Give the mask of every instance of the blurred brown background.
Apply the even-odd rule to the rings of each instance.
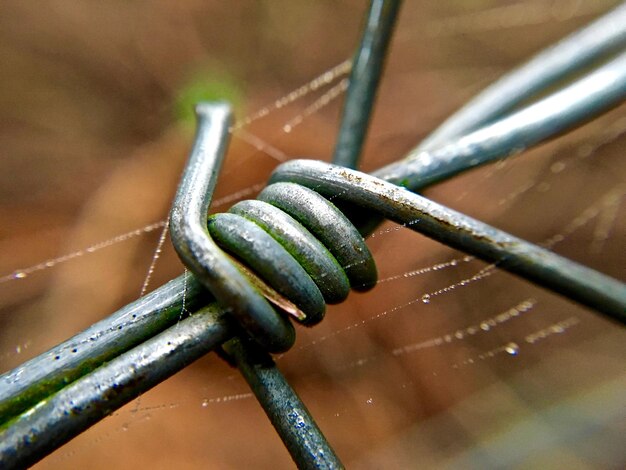
[[[10,0],[0,4],[0,277],[89,247],[164,219],[193,136],[192,104],[198,99],[230,99],[239,118],[248,116],[350,57],[358,38],[366,2],[305,1],[51,1],[37,4]],[[419,298],[470,277],[484,266],[476,261],[403,279],[401,274],[463,256],[413,233],[386,225],[370,241],[383,280],[400,274],[400,280],[386,281],[369,294],[353,294],[344,305],[329,308],[327,319],[313,330],[298,329],[298,344],[278,362],[349,468],[465,467],[576,468],[620,467],[626,460],[620,439],[624,432],[624,331],[587,311],[502,272],[421,302]],[[616,1],[427,1],[403,5],[362,164],[369,171],[401,157],[435,126],[479,90],[535,52],[610,9]],[[536,243],[557,234],[566,235],[555,251],[624,280],[624,217],[619,204],[624,192],[626,110],[623,106],[570,135],[502,164],[478,170],[427,191],[432,198]],[[239,376],[211,354],[104,421],[42,462],[38,468],[242,468],[291,468],[289,456]],[[159,228],[0,285],[0,371],[5,371],[76,333],[139,295],[160,234]],[[307,110],[331,85],[261,119],[234,136],[216,198],[263,183],[282,155],[328,159],[334,143],[341,98],[309,116]],[[150,283],[150,290],[183,271],[167,241]],[[531,297],[537,304],[530,310],[497,326],[480,324]],[[457,340],[415,346],[474,326],[481,330]],[[578,229],[573,221],[590,208],[597,213]],[[282,127],[299,115],[306,118],[288,134]],[[530,342],[535,332],[543,332],[545,338]],[[272,146],[264,152],[255,137]],[[504,350],[514,342],[517,355]]]

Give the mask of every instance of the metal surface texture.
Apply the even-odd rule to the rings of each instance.
[[[73,382],[55,394],[38,403],[36,407],[24,414],[1,434],[0,447],[0,466],[4,469],[15,469],[26,468],[122,406],[174,374],[230,338],[236,330],[228,316],[218,304],[213,303],[144,342],[137,347],[112,359],[106,366]]]
[[[374,0],[370,3],[370,7],[360,46],[353,61],[349,88],[347,92],[343,110],[340,129],[333,155],[333,162],[339,165],[356,169],[369,124],[371,111],[374,104],[377,89],[396,18],[402,1],[396,0]]]
[[[339,197],[368,211],[376,213],[436,240],[489,262],[495,263],[497,267],[521,276],[542,287],[549,288],[626,325],[626,285],[614,279],[564,258],[543,248],[515,237],[393,184],[367,174],[322,162],[309,160],[293,160],[278,167],[269,182],[289,181],[308,186],[327,196]]]
[[[328,443],[306,407],[278,369],[270,356],[253,344],[236,338],[224,344],[225,351],[231,356],[271,421],[298,467],[304,469],[334,469],[343,468],[341,462]]]
[[[423,150],[419,147],[409,153],[408,157],[374,172],[377,177],[415,191],[453,176],[463,171],[518,153],[543,141],[556,136],[578,126],[621,103],[626,99],[626,52],[623,52],[614,59],[566,87],[498,121],[481,128],[432,150]]]
[[[321,276],[310,277],[306,269],[314,258],[309,255],[303,267],[285,247],[294,246],[293,239],[281,240],[278,228],[265,232],[270,216],[261,216],[266,222],[260,225],[245,218],[245,207],[242,215],[224,214],[207,219],[208,210],[225,151],[230,111],[225,105],[200,105],[196,110],[198,121],[196,141],[182,178],[170,216],[170,231],[173,243],[181,259],[197,278],[237,319],[241,327],[266,351],[281,352],[290,348],[295,340],[295,331],[284,316],[273,309],[251,282],[246,282],[245,276],[218,248],[212,237],[225,249],[251,266],[271,287],[289,299],[304,314],[300,319],[303,324],[312,325],[324,319],[325,305],[322,290],[330,281],[320,282]],[[281,184],[265,190],[258,198],[280,209],[303,225],[298,231],[305,232],[300,238],[310,238],[308,228],[325,245],[315,258],[326,258],[325,264],[335,264],[343,270],[352,287],[358,290],[368,290],[376,284],[376,269],[371,255],[360,234],[341,212],[313,191]],[[341,464],[301,401],[268,356],[260,362],[253,363],[240,342],[233,347],[237,364],[298,466],[302,468],[339,468]],[[399,7],[399,1],[372,0],[367,23],[354,65],[334,160],[356,166],[368,124],[387,46]],[[332,288],[334,292],[342,291],[344,284],[342,279]],[[318,263],[314,270],[319,274],[323,266]],[[345,295],[341,293],[330,296],[332,300]],[[264,207],[257,206],[257,212],[263,213]]]
[[[193,311],[211,301],[212,297],[189,274],[177,278],[119,310],[115,313],[41,355],[0,376],[0,422],[4,423],[75,380],[88,373],[120,354],[148,339],[185,317],[186,313],[182,311],[183,297],[186,291],[185,306],[187,311]]]
[[[4,423],[0,431],[0,458],[16,469],[38,460],[58,446],[232,336],[238,328],[226,319],[224,308],[213,305],[183,320],[182,294],[184,290],[187,310],[193,311],[213,299],[190,274],[179,277],[53,349],[0,377],[0,414]],[[417,189],[492,160],[506,157],[580,124],[624,100],[626,67],[624,54],[564,90],[496,122],[505,112],[568,74],[624,45],[626,5],[621,7],[543,53],[504,78],[454,116],[443,126],[404,160],[378,171],[375,175]],[[308,161],[311,175],[323,169],[322,179],[310,185],[317,191],[334,197],[338,187],[341,195],[376,208],[385,216],[416,229],[415,219],[422,219],[419,227],[445,243],[471,252],[512,271],[518,272],[624,321],[624,285],[537,247],[523,242],[380,180],[363,178],[363,174]],[[202,185],[202,197],[177,201],[190,209],[192,233],[171,233],[197,241],[206,236],[206,214],[213,184],[206,178],[217,175],[199,171],[185,184]],[[199,130],[205,125],[205,137],[218,146],[212,161],[219,167],[226,141],[228,114],[222,106],[221,125],[213,126],[201,119]],[[193,261],[207,256],[202,240],[199,245],[181,255]],[[247,380],[252,383],[261,381],[259,390],[272,391],[274,381],[254,373]],[[299,236],[283,238],[283,247],[300,245]],[[335,293],[322,294],[339,302],[346,289],[345,285]],[[171,213],[175,227],[182,227],[182,213]],[[299,162],[282,167],[296,169],[287,179],[300,175]],[[208,150],[204,140],[193,148],[197,155]],[[209,277],[203,264],[191,269]],[[270,398],[266,410],[284,398]],[[472,108],[477,122],[464,118]],[[306,267],[310,255],[304,254],[300,264]],[[562,270],[573,266],[573,275]],[[229,273],[217,270],[220,279]],[[253,367],[247,361],[239,368]],[[493,121],[480,130],[463,135]],[[500,104],[492,100],[498,95]],[[533,256],[540,258],[538,266]]]
[[[274,238],[278,240],[285,249],[306,271],[313,280],[320,290],[326,303],[330,304],[342,302],[349,295],[350,283],[346,274],[334,256],[331,255],[321,242],[292,217],[285,212],[265,202],[257,200],[248,200],[239,202],[229,209],[229,212],[237,214],[253,221]]]
[[[259,199],[275,206],[290,214],[310,231],[330,252],[336,259],[344,271],[353,289],[361,291],[367,291],[375,286],[377,279],[377,273],[373,258],[361,235],[342,212],[316,192],[298,185],[288,184],[283,184],[268,185],[259,195]]]
[[[226,148],[231,115],[229,106],[225,104],[207,105],[197,106],[198,125],[195,143],[187,164],[176,195],[170,217],[170,232],[173,244],[182,261],[203,285],[221,302],[230,308],[242,327],[269,351],[278,352],[288,350],[295,340],[295,333],[291,324],[285,319],[276,313],[259,292],[253,288],[244,276],[218,247],[209,234],[207,227],[208,209]]]
[[[480,93],[456,112],[421,142],[413,153],[435,149],[452,140],[486,125],[502,117],[515,107],[554,85],[564,78],[586,68],[601,57],[626,48],[626,4],[623,3],[588,25],[541,52],[520,67],[505,75]]]

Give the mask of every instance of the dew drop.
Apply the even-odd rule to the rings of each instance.
[[[424,294],[421,298],[422,302],[426,304],[430,303],[431,297],[429,294]]]
[[[290,133],[292,130],[292,126],[288,124],[287,124],[283,126],[283,131],[286,133]]]
[[[201,406],[204,408],[208,407],[209,402],[208,401],[207,399],[204,399],[202,402]]]
[[[366,403],[370,405],[373,404],[373,398],[368,398],[366,401]]]
[[[16,279],[22,279],[27,277],[27,273],[23,271],[18,271],[13,274],[13,277]]]
[[[511,342],[505,346],[505,351],[510,355],[514,355],[512,356],[518,355],[519,351],[519,347],[517,343],[513,342]]]

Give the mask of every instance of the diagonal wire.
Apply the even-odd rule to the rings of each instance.
[[[471,100],[443,123],[422,142],[413,153],[435,149],[455,138],[474,130],[498,119],[521,103],[536,95],[538,91],[547,89],[567,76],[586,67],[598,58],[626,47],[626,3],[622,3],[605,15],[538,54],[519,68],[505,75]]]

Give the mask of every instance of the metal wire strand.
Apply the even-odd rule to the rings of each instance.
[[[0,466],[4,469],[21,469],[29,467],[59,447],[141,394],[168,378],[232,337],[236,329],[223,308],[217,304],[213,303],[144,342],[138,346],[114,358],[103,367],[78,379],[39,403],[37,407],[7,424],[12,424],[0,432]]]
[[[388,182],[367,174],[319,161],[305,160],[293,160],[278,167],[270,178],[271,183],[284,181],[293,182],[310,187],[323,194],[336,196],[360,207],[376,213],[436,240],[492,263],[496,263],[498,267],[523,277],[542,287],[551,289],[626,325],[626,285],[596,271],[566,259],[554,253],[513,236]]]
[[[0,456],[11,455],[13,442],[31,443],[35,430],[37,440],[53,439],[56,432],[71,424],[71,400],[55,402],[59,410],[67,412],[53,415],[40,415],[54,399],[80,392],[96,402],[105,396],[114,396],[118,383],[115,378],[119,371],[112,364],[125,364],[126,371],[135,366],[139,358],[146,357],[141,370],[154,370],[155,374],[142,385],[143,376],[139,373],[137,381],[124,386],[125,400],[130,400],[148,388],[145,384],[152,380],[152,385],[162,381],[167,374],[158,377],[157,372],[167,369],[173,370],[175,361],[181,368],[196,357],[197,351],[191,347],[197,337],[193,335],[186,336],[177,341],[175,335],[197,315],[181,321],[176,328],[163,331],[186,315],[181,310],[183,286],[187,286],[186,304],[191,311],[212,299],[191,276],[178,278],[131,304],[60,345],[0,377],[0,419],[3,423],[0,432]],[[552,65],[559,56],[565,60],[558,78],[578,68],[579,58],[585,57],[588,64],[601,55],[624,44],[624,5],[597,22],[595,33],[588,29],[587,41],[571,41],[572,54],[541,55],[534,59],[533,74],[524,73],[524,67],[507,76],[511,82],[518,82],[516,87],[499,90],[498,100],[509,103],[499,111],[493,112],[478,112],[479,106],[474,110],[482,119],[474,128],[494,120],[518,101],[515,95],[526,89],[529,97],[554,81]],[[476,165],[471,159],[443,160],[437,171],[437,181]],[[415,189],[429,181],[428,170],[414,166],[406,175],[415,179]],[[166,345],[174,343],[174,349],[160,357],[146,354],[157,339]],[[92,423],[106,415],[97,407],[84,407],[81,418]],[[600,110],[591,103],[588,108],[581,106],[578,121],[568,124],[572,126],[581,123]],[[233,333],[216,332],[207,327],[206,342],[216,344]],[[46,431],[41,433],[30,425],[37,419],[43,419]],[[603,110],[623,100],[623,96],[603,102]],[[510,125],[501,129],[503,133],[516,132],[514,121],[508,121]],[[110,409],[114,409],[124,403],[112,400]],[[18,415],[41,401],[40,406]],[[585,99],[579,93],[570,100]],[[424,171],[427,177],[420,180],[419,171]],[[601,38],[599,47],[592,37]],[[474,125],[465,125],[460,128],[467,130]],[[174,350],[178,351],[178,359],[174,360]],[[452,171],[445,171],[446,165],[450,165]],[[5,439],[10,433],[14,440]],[[108,361],[96,372],[91,372]],[[74,428],[74,435],[81,431]]]
[[[544,50],[516,69],[506,74],[467,103],[446,120],[412,151],[409,155],[435,149],[500,118],[520,104],[546,90],[562,79],[583,69],[603,56],[610,54],[626,47],[626,3],[623,3],[593,22]]]
[[[181,277],[147,295],[49,351],[0,376],[0,418],[4,421],[20,413],[55,391],[98,367],[103,363],[169,326],[179,318],[184,281]],[[457,157],[453,154],[437,163],[415,160],[411,162],[401,161],[376,172],[375,175],[384,179],[408,179],[412,189],[416,190],[475,166],[476,162],[472,159],[463,158],[462,149],[467,146],[457,145]],[[586,121],[589,117],[615,105],[623,100],[620,90],[626,89],[623,75],[624,67],[618,67],[617,73],[621,73],[621,81],[612,83],[610,95],[615,101],[605,99],[601,101],[603,107],[599,108],[592,102],[590,107],[578,106],[577,100],[585,100],[592,95],[577,87],[572,95],[561,94],[559,112],[544,101],[534,105],[534,125],[528,125],[525,130],[539,133],[544,136],[542,113],[549,112],[552,119],[563,119],[572,127]],[[480,130],[471,135],[485,138],[483,145],[498,143],[498,140],[489,140],[491,136],[507,139],[509,135],[523,136],[528,145],[538,140],[520,132],[520,126],[530,124],[528,120],[515,118],[528,112],[523,110],[506,119],[506,127],[499,122],[485,128],[492,131]],[[190,279],[187,285],[186,301],[190,309],[201,304],[206,296],[196,281]],[[573,122],[566,116],[572,107],[578,109],[577,121]],[[498,144],[501,159],[512,153],[506,146]],[[485,152],[497,159],[498,152]],[[516,141],[509,140],[509,144],[515,147]]]
[[[86,374],[179,321],[187,315],[187,311],[193,311],[206,304],[213,298],[189,273],[171,281],[143,297],[127,305],[113,314],[46,352],[26,362],[0,377],[0,433],[6,427],[11,419]],[[184,295],[186,311],[182,311]]]
[[[342,469],[343,465],[324,437],[315,421],[306,407],[278,369],[270,356],[253,343],[236,338],[224,344],[225,351],[230,355],[256,396],[281,438],[299,469],[321,470]]]
[[[434,150],[416,151],[410,152],[407,158],[391,164],[373,173],[377,177],[415,191],[453,176],[463,171],[518,153],[541,142],[559,135],[577,126],[622,103],[626,97],[626,52],[623,52],[611,61],[559,91],[496,122],[457,139]]]
[[[236,213],[218,214],[208,218],[208,209],[223,158],[228,135],[229,109],[225,104],[202,104],[197,107],[198,125],[196,140],[177,191],[170,217],[170,227],[173,243],[183,262],[204,286],[224,305],[228,306],[240,324],[254,340],[269,352],[283,352],[290,348],[295,338],[294,330],[286,318],[274,309],[262,295],[267,289],[259,290],[259,277],[271,288],[286,298],[298,308],[300,314],[295,316],[309,326],[322,321],[325,309],[324,297],[314,278],[306,272],[312,257],[302,266],[284,246],[294,246],[294,240],[281,240],[276,221],[272,222],[271,216],[276,211],[266,212],[266,205],[255,205],[257,218],[265,219],[265,223],[257,225],[254,217],[248,216],[244,206],[239,205]],[[340,266],[353,288],[366,291],[375,285],[377,276],[373,259],[361,235],[343,214],[328,201],[309,189],[293,185],[282,184],[268,187],[258,196],[262,201],[284,212],[283,221],[290,216],[301,224],[291,223],[291,228],[301,233],[300,238],[317,238],[324,244],[317,256],[326,258],[324,264]],[[255,271],[253,281],[223,253],[220,246],[249,266]],[[343,295],[344,284],[340,282],[331,298],[337,298]],[[311,270],[319,274],[324,265],[317,265]],[[262,227],[269,224],[275,228],[267,232]],[[320,285],[328,289],[328,283],[318,281]],[[265,295],[273,300],[277,296]]]
[[[108,360],[169,326],[179,318],[183,287],[186,281],[181,277],[147,295],[49,351],[0,376],[0,418],[5,422],[79,377],[90,372]],[[525,129],[538,132],[545,137],[542,127],[542,112],[550,112],[551,119],[564,119],[572,127],[586,121],[590,116],[615,105],[624,99],[619,90],[626,89],[623,76],[624,66],[616,71],[621,74],[621,82],[614,82],[610,89],[618,91],[617,96],[609,93],[613,100],[601,100],[601,110],[592,103],[589,107],[577,105],[577,100],[584,100],[591,95],[580,90],[570,96],[561,94],[559,113],[554,114],[555,109],[541,102],[534,105],[534,124]],[[436,181],[473,167],[477,164],[473,159],[463,158],[460,151],[456,158],[447,158],[435,165],[417,161],[409,162],[401,161],[374,174],[385,179],[397,174],[399,179],[408,178],[411,187],[416,190]],[[507,126],[497,123],[486,128],[492,131],[479,130],[471,135],[485,137],[484,145],[490,142],[489,138],[494,129],[501,129],[495,135],[503,139],[510,135],[522,135],[529,143],[539,140],[519,132],[520,125],[529,123],[524,119],[516,119],[515,116],[524,116],[523,110],[506,119]],[[206,296],[196,281],[190,279],[187,285],[186,301],[190,309],[201,304]],[[571,122],[566,116],[572,106],[578,109],[577,121]],[[498,145],[502,159],[512,152],[503,145]],[[515,146],[515,139],[509,144]]]
[[[333,163],[356,169],[370,120],[371,111],[375,100],[377,87],[379,82],[396,18],[402,1],[396,0],[373,0],[370,4],[370,8],[360,46],[353,61],[351,74],[349,79],[350,83],[346,97],[342,114],[341,125],[333,156]]]
[[[182,261],[201,283],[224,305],[229,306],[241,325],[269,351],[278,352],[288,350],[295,340],[295,333],[291,324],[282,316],[277,314],[259,292],[253,288],[241,272],[216,245],[207,231],[207,219],[208,209],[227,145],[231,115],[229,105],[223,104],[204,104],[196,107],[198,122],[196,139],[174,200],[170,218],[170,232],[173,244]]]

